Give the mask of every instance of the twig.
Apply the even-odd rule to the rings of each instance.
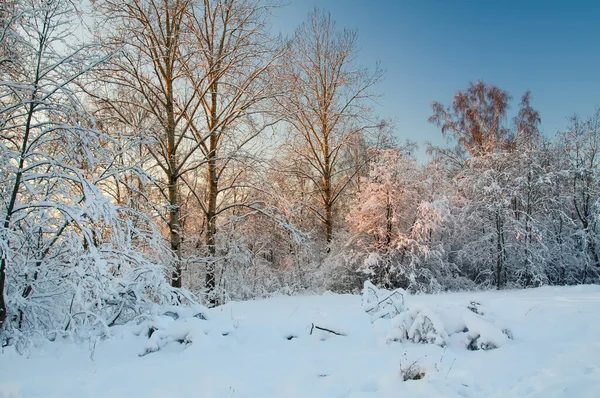
[[[525,316],[527,316],[529,312],[533,310],[535,308],[539,306],[537,305],[536,305],[532,307],[525,313]]]
[[[298,311],[299,305],[297,305],[290,315],[289,314],[288,318],[292,316],[296,311],[297,309]]]
[[[339,332],[335,331],[325,328],[317,326],[313,323],[312,322],[311,327],[310,335],[312,335],[314,329],[322,330],[323,331],[337,335],[342,336],[346,336],[346,334]]]
[[[447,379],[447,378],[449,374],[452,369],[453,365],[456,360],[456,358],[454,358],[451,364],[451,366],[450,366],[445,378]]]
[[[403,298],[403,294],[397,291],[395,291],[393,292],[385,298],[377,303],[376,307],[370,309],[365,312],[369,313],[375,309],[376,309],[380,306],[379,305],[383,303],[394,296],[399,295]],[[395,306],[394,307],[397,309]]]

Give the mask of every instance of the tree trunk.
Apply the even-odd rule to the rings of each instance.
[[[170,206],[169,217],[170,241],[171,249],[175,256],[176,264],[172,274],[171,285],[176,288],[182,288],[181,250],[180,218],[179,194],[178,194],[177,179],[172,175],[169,180],[169,190],[168,188]]]
[[[503,258],[502,232],[501,224],[500,215],[498,211],[496,211],[496,222],[497,244],[497,250],[496,254],[497,258],[496,271],[496,278],[497,290],[500,290],[502,285]]]
[[[600,267],[600,257],[597,250],[590,232],[589,218],[588,207],[584,205],[583,208],[583,215],[579,212],[580,211],[576,208],[584,230],[585,236],[585,241],[584,243],[592,257],[593,262],[596,267]],[[587,283],[588,269],[588,263],[586,260],[583,277],[582,283],[585,284]]]
[[[6,232],[10,228],[10,224],[19,191],[22,178],[24,165],[29,137],[31,130],[31,125],[35,108],[35,98],[37,94],[37,88],[39,81],[40,58],[38,56],[38,61],[34,83],[35,88],[31,96],[31,100],[24,129],[24,134],[21,149],[21,155],[19,159],[19,163],[10,199],[3,223],[3,227]],[[6,253],[0,261],[0,331],[4,327],[7,314],[6,304],[4,295],[5,291],[7,258],[6,260]],[[41,54],[42,48],[42,44],[40,44],[40,49],[38,54]],[[7,240],[6,244],[8,247],[9,243]]]
[[[330,243],[332,239],[333,229],[333,225],[332,206],[329,202],[325,204],[325,229],[326,243],[328,244]],[[330,249],[328,247],[327,251],[328,253]]]
[[[593,261],[596,268],[600,268],[600,257],[591,232],[590,231],[590,227],[589,222],[586,221],[585,225],[586,241],[587,239],[589,249],[592,256]]]
[[[169,167],[168,186],[169,212],[169,229],[171,249],[175,257],[175,267],[172,274],[171,283],[173,287],[182,288],[181,251],[181,236],[180,213],[180,200],[178,190],[176,128],[174,111],[173,88],[171,80],[166,79],[165,83],[167,94],[166,110],[167,116],[167,124],[166,128],[167,140],[167,147]]]
[[[586,237],[585,237],[588,248],[592,257],[593,262],[596,268],[600,268],[600,257],[597,250],[592,237],[589,231],[588,223],[586,221],[585,226],[586,224],[585,231]],[[585,284],[587,283],[588,271],[588,263],[586,260],[586,266],[585,264],[583,279],[582,283]]]
[[[209,152],[207,155],[207,172],[208,202],[206,206],[207,229],[206,234],[206,242],[209,258],[207,263],[205,284],[209,298],[209,303],[212,307],[218,305],[217,297],[213,293],[216,287],[216,277],[215,262],[216,258],[217,208],[218,184],[218,177],[216,159],[217,154],[218,138],[217,128],[218,122],[217,103],[218,84],[216,81],[212,83],[211,97],[210,123]]]
[[[525,286],[528,287],[532,285],[534,276],[533,273],[533,262],[531,248],[533,241],[533,229],[531,223],[532,218],[533,220],[533,207],[531,202],[532,190],[531,186],[533,177],[531,171],[528,174],[528,184],[527,199],[525,219],[525,230],[526,234],[525,239],[525,249],[526,275]]]
[[[333,227],[333,216],[332,212],[333,202],[331,184],[332,184],[331,165],[330,152],[329,154],[328,127],[326,122],[322,125],[323,135],[323,146],[322,150],[323,156],[323,174],[322,178],[323,188],[323,197],[325,225],[325,233],[326,243],[328,246],[332,239]],[[331,248],[327,247],[327,252],[328,254]]]
[[[386,248],[389,248],[390,245],[392,240],[392,231],[393,225],[392,220],[393,212],[391,200],[388,193],[386,209]]]
[[[218,304],[215,296],[209,294],[215,291],[216,285],[215,265],[216,251],[216,244],[215,237],[217,232],[216,215],[218,185],[218,181],[216,167],[216,161],[214,151],[209,154],[208,161],[207,179],[208,191],[208,196],[207,211],[206,215],[207,219],[206,242],[208,253],[210,258],[207,264],[206,275],[206,288],[209,295],[209,303],[214,306]]]
[[[0,330],[4,329],[3,328],[5,323],[7,310],[5,301],[4,296],[5,287],[6,263],[6,259],[4,256],[0,262]]]

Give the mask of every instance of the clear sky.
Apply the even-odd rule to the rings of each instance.
[[[376,110],[381,117],[395,119],[396,135],[402,140],[408,138],[420,144],[419,158],[423,159],[425,140],[441,146],[445,143],[438,128],[427,122],[433,100],[449,104],[455,92],[468,86],[469,81],[483,80],[507,90],[513,97],[513,112],[523,92],[530,90],[533,96],[532,104],[541,113],[543,133],[550,137],[567,125],[567,118],[575,113],[588,117],[600,103],[600,1],[566,0],[498,0],[288,0],[289,5],[275,11],[274,29],[288,35],[316,7],[329,11],[340,27],[357,28],[359,35],[359,64],[373,67],[378,60],[386,71],[385,79],[376,89],[383,95]]]

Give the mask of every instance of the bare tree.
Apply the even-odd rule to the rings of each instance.
[[[121,118],[123,124],[130,121],[119,109],[126,105],[139,106],[153,115],[160,129],[148,128],[156,143],[147,147],[166,180],[166,187],[158,186],[169,204],[168,224],[172,250],[178,259],[172,278],[174,286],[181,287],[182,219],[181,209],[185,192],[195,199],[206,219],[205,240],[208,253],[206,283],[209,292],[215,288],[215,273],[217,217],[238,204],[228,203],[227,195],[241,186],[240,175],[231,165],[249,157],[251,141],[273,123],[259,104],[272,93],[265,78],[277,55],[273,52],[266,25],[270,5],[254,0],[237,1],[227,0],[207,1],[177,0],[99,0],[95,3],[114,33],[109,34],[108,45],[121,50],[111,59],[111,67],[105,71],[106,91],[92,94]],[[198,170],[206,170],[205,185],[191,180]],[[135,92],[134,96],[113,95],[115,86]],[[131,102],[132,97],[143,101]]]
[[[197,167],[193,157],[199,146],[194,142],[189,125],[190,115],[194,115],[200,105],[198,87],[190,86],[187,76],[188,62],[196,51],[189,41],[187,23],[194,1],[187,0],[94,0],[93,4],[100,17],[102,28],[97,31],[98,37],[111,52],[118,50],[111,58],[111,62],[102,72],[95,90],[90,92],[102,108],[109,108],[121,122],[127,125],[132,122],[123,108],[138,107],[146,111],[154,117],[157,126],[145,129],[154,142],[146,147],[164,176],[164,184],[159,178],[156,185],[167,202],[168,216],[163,220],[167,223],[171,249],[175,258],[175,264],[171,279],[174,287],[182,287],[181,216],[181,177],[188,171]]]
[[[326,243],[330,242],[333,236],[334,218],[334,206],[366,162],[346,162],[347,151],[354,142],[361,141],[359,137],[375,127],[369,103],[375,96],[370,90],[383,77],[379,68],[372,71],[355,66],[357,47],[357,32],[352,30],[338,30],[330,15],[316,9],[296,31],[288,46],[288,52],[282,67],[281,77],[286,93],[277,100],[290,128],[290,135],[284,147],[291,162],[290,172],[300,176],[313,188],[306,194],[311,198],[307,204],[324,226]]]
[[[537,127],[540,121],[539,114],[530,105],[530,93],[526,92],[522,98],[518,114],[515,118],[514,131],[505,123],[511,97],[507,92],[493,85],[479,81],[471,84],[465,91],[458,91],[454,97],[451,107],[446,108],[439,102],[432,102],[433,115],[429,117],[429,121],[440,127],[443,134],[449,133],[455,136],[458,140],[472,155],[477,156],[513,147],[518,143],[530,139],[537,131]]]
[[[185,114],[201,152],[206,174],[206,191],[195,195],[206,217],[205,241],[207,252],[206,289],[210,294],[216,287],[215,264],[217,260],[217,236],[218,217],[236,207],[252,207],[252,200],[240,200],[236,193],[251,187],[243,179],[258,150],[254,145],[258,136],[277,121],[270,113],[266,100],[274,95],[269,79],[269,73],[280,54],[268,34],[267,21],[272,4],[253,0],[203,0],[191,11],[189,27],[195,43],[200,49],[195,65],[188,62],[187,74],[199,92],[200,110],[197,116],[187,110]]]

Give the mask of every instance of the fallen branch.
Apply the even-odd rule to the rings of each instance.
[[[529,308],[527,312],[525,313],[525,317],[526,316],[534,309],[538,307],[538,305],[534,305],[533,307]]]
[[[313,330],[316,329],[320,330],[337,335],[342,336],[346,336],[346,334],[332,330],[318,326],[316,326],[313,322],[311,325],[310,335],[311,335],[313,334]]]

